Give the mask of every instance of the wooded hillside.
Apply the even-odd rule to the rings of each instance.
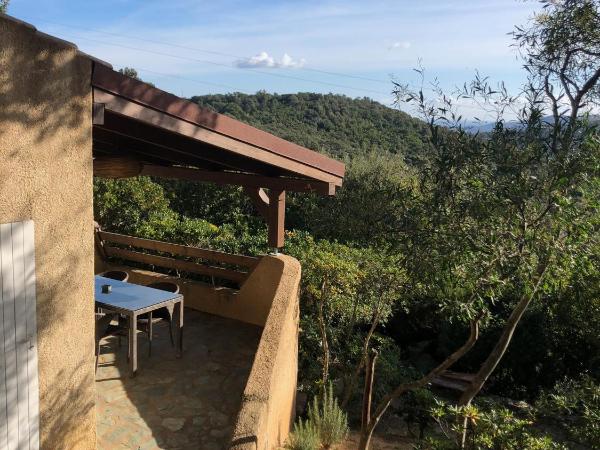
[[[390,108],[368,98],[352,98],[340,95],[308,93],[286,94],[281,95],[260,92],[254,95],[236,94],[195,96],[191,100],[197,103],[272,133],[278,136],[323,153],[342,159],[371,152],[386,152],[404,155],[408,163],[424,151],[423,141],[427,132],[424,123],[399,110]]]

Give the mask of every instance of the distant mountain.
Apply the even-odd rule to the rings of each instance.
[[[423,122],[401,111],[393,109],[367,98],[350,98],[345,96],[329,94],[302,93],[277,95],[260,92],[254,95],[236,94],[195,96],[191,100],[201,105],[232,117],[314,150],[342,159],[369,152],[389,152],[403,155],[408,162],[423,154],[425,147],[426,126]]]
[[[496,124],[495,122],[485,121],[468,121],[463,124],[464,129],[470,132],[489,133],[495,128]],[[511,121],[504,122],[505,128],[514,129],[521,127],[521,123],[515,120]]]
[[[464,124],[464,128],[468,131],[473,132],[487,133],[492,131],[496,125],[496,122],[482,121],[469,121]],[[504,123],[504,128],[514,129],[519,128],[523,125],[519,121],[515,120],[511,120]],[[600,115],[590,115],[590,122],[596,125],[600,125]],[[549,123],[552,123],[553,119],[551,116],[545,116],[544,120]]]

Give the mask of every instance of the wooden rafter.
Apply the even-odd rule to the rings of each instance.
[[[142,175],[179,179],[183,179],[202,182],[210,182],[218,184],[230,184],[253,188],[265,188],[277,190],[287,190],[299,192],[312,192],[323,195],[335,195],[335,185],[330,183],[292,178],[271,177],[237,172],[209,171],[191,168],[179,167],[170,167],[154,165],[144,165],[142,171]]]

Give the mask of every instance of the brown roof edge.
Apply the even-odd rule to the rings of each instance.
[[[100,65],[95,65],[92,80],[92,85],[98,88],[203,127],[224,135],[313,167],[339,177],[344,177],[345,165],[338,161],[301,146],[285,140],[234,119],[202,107],[196,104],[119,73],[107,67]]]

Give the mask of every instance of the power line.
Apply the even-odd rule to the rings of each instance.
[[[251,95],[252,92],[235,87],[230,85],[210,82],[202,80],[194,79],[177,75],[169,74],[148,69],[136,66],[136,70],[143,72],[148,72],[159,76],[183,80],[197,83],[205,85],[209,85],[217,87],[221,87],[229,89],[235,92],[240,92]]]
[[[236,67],[229,64],[214,62],[216,61],[204,60],[178,55],[173,55],[168,53],[120,44],[79,36],[75,36],[75,39],[80,39],[101,44],[143,52],[151,54],[196,62],[223,67],[230,69],[236,69]],[[340,88],[379,94],[380,95],[388,95],[391,93],[366,88],[362,88],[316,80],[309,79],[290,75],[274,73],[256,69],[248,69],[255,73],[258,73],[274,77],[290,79]]]
[[[96,29],[69,24],[65,24],[40,18],[33,18],[36,20],[63,27],[68,28],[80,29],[97,33],[135,40],[162,45],[220,56],[234,58],[241,60],[248,60],[248,57],[222,52],[204,49],[178,44],[160,41],[128,35]],[[300,67],[297,69],[301,70],[330,75],[380,83],[390,85],[390,80],[385,80],[333,71],[329,71],[310,67]]]

